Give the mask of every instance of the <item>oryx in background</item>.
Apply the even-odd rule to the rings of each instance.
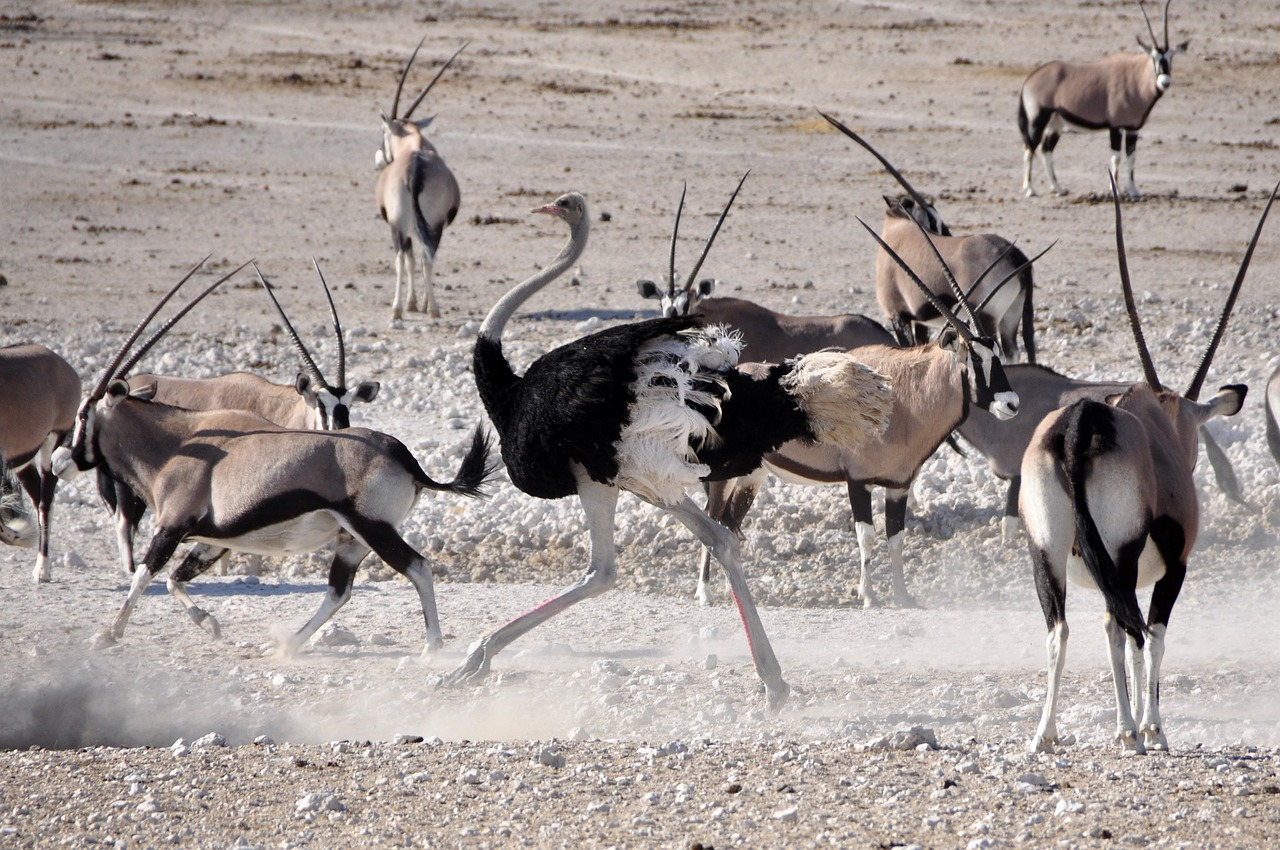
[[[349,389],[346,383],[346,354],[343,330],[329,288],[317,263],[312,260],[328,301],[336,345],[335,382],[328,382],[279,303],[270,285],[258,274],[259,280],[271,301],[304,367],[292,384],[278,384],[253,373],[238,372],[200,379],[144,373],[130,376],[130,385],[136,390],[147,387],[152,401],[176,407],[200,411],[225,409],[249,412],[286,429],[342,430],[350,426],[350,408],[356,403],[372,402],[381,387],[377,381],[364,381]],[[98,474],[99,493],[114,515],[121,562],[127,572],[134,572],[134,538],[147,504],[101,467]],[[260,572],[261,557],[252,554],[250,573]],[[131,363],[120,372],[127,376]]]
[[[419,309],[414,287],[415,243],[420,247],[424,288],[422,308],[433,318],[440,315],[433,287],[433,269],[444,228],[455,220],[461,201],[459,184],[439,153],[423,134],[435,116],[412,121],[411,116],[435,83],[465,46],[455,52],[401,116],[397,113],[404,81],[425,38],[415,48],[400,77],[389,114],[382,114],[383,142],[374,159],[379,174],[375,191],[381,216],[389,224],[396,257],[396,286],[392,309],[392,320],[400,320],[406,307],[411,312]]]
[[[70,445],[54,452],[53,470],[65,479],[101,466],[143,498],[155,514],[156,527],[141,568],[135,572],[128,597],[109,629],[97,637],[101,645],[121,639],[130,615],[151,579],[168,563],[181,541],[197,543],[170,577],[167,587],[197,623],[218,637],[220,625],[189,598],[184,586],[229,549],[269,556],[303,554],[336,542],[326,595],[314,617],[279,646],[283,654],[295,651],[350,598],[357,567],[371,550],[411,581],[418,593],[426,625],[428,650],[442,645],[430,564],[397,533],[425,488],[475,496],[492,473],[488,439],[478,427],[456,478],[441,484],[428,476],[404,445],[390,436],[358,427],[342,431],[288,430],[242,411],[189,411],[150,401],[149,387],[134,391],[121,376],[126,357],[148,323],[195,269],[168,293],[128,337],[80,407]],[[211,285],[132,354],[129,366],[146,353],[185,311],[231,275]]]
[[[1246,252],[1213,335],[1184,396],[1165,389],[1158,378],[1140,326],[1125,257],[1119,197],[1112,180],[1118,261],[1125,302],[1145,380],[1102,402],[1083,400],[1050,414],[1041,422],[1023,458],[1020,512],[1026,530],[1037,591],[1047,626],[1048,677],[1045,709],[1031,743],[1032,750],[1052,750],[1057,740],[1056,712],[1068,634],[1065,610],[1067,581],[1102,592],[1107,612],[1104,622],[1116,699],[1116,736],[1124,747],[1135,752],[1168,748],[1159,707],[1159,678],[1168,621],[1186,574],[1187,562],[1199,530],[1199,508],[1193,476],[1199,428],[1212,417],[1234,415],[1242,408],[1247,386],[1227,385],[1205,404],[1197,401],[1275,195],[1273,191]],[[1153,584],[1149,611],[1144,621],[1135,590]]]
[[[933,256],[935,248],[957,278],[973,282],[983,280],[968,295],[974,304],[986,302],[977,313],[979,322],[975,332],[995,338],[1005,359],[1016,355],[1019,324],[1027,362],[1035,363],[1033,275],[1029,259],[1014,245],[997,234],[953,235],[935,208],[907,182],[898,170],[865,140],[834,117],[820,112],[831,125],[872,154],[906,191],[907,196],[883,196],[887,205],[881,238],[923,279],[931,296],[954,308],[956,301],[944,270],[936,265]],[[924,342],[943,321],[932,302],[882,249],[875,256],[877,298],[902,346]],[[1006,286],[1000,283],[1007,278],[1012,278]],[[979,274],[989,268],[989,277]]]
[[[0,347],[0,542],[25,547],[36,545],[37,554],[33,577],[36,583],[51,581],[51,568],[48,558],[49,518],[57,481],[51,470],[51,457],[55,448],[72,429],[81,391],[80,379],[74,368],[49,348],[38,344],[21,344]],[[34,512],[35,527],[21,506],[21,497],[4,482],[10,475],[16,478],[31,500]]]
[[[1049,62],[1033,70],[1023,83],[1019,99],[1018,124],[1024,143],[1024,195],[1035,196],[1031,175],[1034,154],[1038,148],[1052,191],[1059,195],[1067,194],[1054,175],[1052,156],[1066,122],[1089,130],[1108,129],[1110,136],[1110,173],[1119,182],[1122,159],[1127,173],[1127,193],[1132,199],[1140,197],[1134,181],[1134,161],[1139,132],[1157,101],[1172,83],[1171,62],[1174,54],[1185,51],[1189,41],[1170,47],[1168,18],[1169,0],[1165,3],[1163,17],[1163,43],[1158,39],[1140,0],[1139,4],[1151,38],[1150,45],[1137,37],[1144,54],[1120,52],[1090,63]]]

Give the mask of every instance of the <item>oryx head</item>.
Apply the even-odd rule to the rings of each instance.
[[[1272,192],[1245,253],[1213,334],[1188,389],[1182,394],[1163,388],[1147,346],[1136,307],[1124,247],[1121,211],[1116,185],[1112,177],[1111,186],[1113,197],[1118,263],[1126,309],[1147,386],[1170,423],[1177,441],[1178,448],[1189,469],[1194,469],[1198,451],[1198,430],[1206,421],[1217,416],[1230,416],[1241,410],[1248,386],[1241,384],[1225,385],[1208,402],[1202,403],[1198,401],[1209,368],[1223,335],[1271,206],[1280,187],[1279,182]],[[1134,400],[1134,395],[1126,394],[1128,402]]]
[[[383,127],[383,140],[381,148],[375,153],[375,167],[381,169],[394,160],[400,139],[420,134],[433,121],[434,115],[415,121],[410,117],[437,81],[457,56],[469,43],[464,43],[444,64],[429,83],[408,107],[403,115],[398,114],[399,101],[407,75],[426,37],[424,36],[413,51],[400,76],[389,114],[385,113],[381,116]]]
[[[859,222],[894,261],[912,280],[947,324],[939,334],[937,342],[940,347],[952,353],[965,367],[967,402],[987,410],[998,419],[1007,420],[1016,415],[1019,408],[1019,398],[1009,384],[999,357],[997,342],[982,330],[974,309],[965,296],[949,267],[933,245],[932,240],[926,239],[947,276],[956,303],[961,305],[968,319],[962,321],[937,295],[933,293],[901,257],[862,219],[858,218]],[[916,220],[917,227],[924,227]]]
[[[824,119],[843,134],[872,154],[907,193],[905,197],[894,198],[883,196],[889,207],[889,214],[901,214],[914,219],[930,232],[939,235],[950,236],[951,232],[940,216],[936,208],[923,197],[888,160],[859,135],[835,118],[819,110]]]
[[[178,291],[204,264],[206,257],[197,264],[164,296],[130,334],[107,366],[97,384],[81,403],[70,439],[55,450],[52,457],[52,470],[60,478],[69,480],[81,472],[98,466],[102,461],[98,440],[98,416],[106,414],[130,394],[129,383],[122,377],[188,312],[215,289],[245,267],[246,263],[215,281],[160,327],[130,356],[130,350],[152,319]],[[139,390],[137,397],[149,399],[154,390],[154,385]]]
[[[702,265],[750,170],[740,180],[721,214],[696,263],[682,286],[677,289],[675,258],[679,226],[687,189],[687,183],[683,185],[672,234],[668,272],[665,276],[666,288],[665,292],[652,280],[636,280],[637,288],[642,298],[659,300],[662,316],[667,318],[690,315],[695,312],[697,303],[712,292],[716,284],[715,279],[705,278],[694,284]]]
[[[271,287],[263,277],[255,264],[254,268],[264,289],[270,298],[305,367],[305,371],[299,372],[295,381],[295,388],[316,415],[315,427],[319,430],[341,430],[350,427],[350,407],[356,402],[373,401],[380,388],[380,383],[366,380],[350,390],[346,385],[344,335],[330,290],[317,263],[313,257],[313,266],[319,276],[331,310],[331,317],[337,345],[337,360],[336,383],[330,383],[324,377],[276,298]]]
[[[1140,35],[1136,37],[1137,42],[1150,57],[1157,90],[1162,93],[1172,85],[1171,70],[1171,62],[1173,54],[1185,51],[1189,44],[1189,39],[1171,48],[1169,41],[1168,12],[1170,0],[1166,0],[1163,12],[1163,42],[1158,40],[1142,1],[1137,2],[1145,20],[1151,43],[1145,42]]]

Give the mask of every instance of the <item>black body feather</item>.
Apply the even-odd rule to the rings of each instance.
[[[723,404],[721,421],[715,427],[721,439],[719,446],[698,450],[698,461],[711,466],[711,473],[703,479],[710,481],[726,480],[749,474],[759,468],[764,455],[795,439],[813,440],[815,436],[811,430],[808,418],[792,396],[782,389],[778,382],[794,368],[790,364],[770,365],[764,376],[758,378],[733,370],[726,375],[731,395]]]

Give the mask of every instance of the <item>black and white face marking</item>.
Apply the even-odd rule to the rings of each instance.
[[[55,449],[51,458],[51,469],[58,478],[64,480],[72,480],[81,472],[94,468],[99,462],[96,449],[96,402],[87,399],[82,404],[78,413],[75,426],[67,443]]]
[[[994,340],[983,336],[969,343],[969,356],[968,363],[970,402],[985,409],[998,419],[1007,420],[1017,415],[1019,407],[1019,397],[1011,388],[997,354]]]
[[[1174,51],[1168,48],[1162,50],[1155,46],[1147,49],[1152,62],[1157,90],[1163,93],[1172,85],[1171,70],[1171,59]]]

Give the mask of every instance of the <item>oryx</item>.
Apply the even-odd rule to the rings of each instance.
[[[33,502],[35,524],[22,515],[21,500],[15,493],[8,494],[14,502],[0,508],[0,542],[20,546],[36,546],[37,554],[33,577],[36,583],[51,581],[51,568],[48,558],[49,520],[56,484],[50,465],[54,449],[72,428],[81,391],[80,379],[74,368],[49,348],[38,344],[20,344],[0,347],[0,477],[14,476]]]
[[[397,533],[425,488],[475,496],[492,473],[488,439],[478,427],[455,480],[442,484],[429,477],[403,444],[388,435],[358,428],[341,431],[288,430],[242,411],[190,411],[152,402],[150,387],[133,387],[120,376],[125,358],[149,321],[196,269],[192,270],[144,319],[120,348],[80,407],[70,445],[54,452],[53,470],[65,479],[101,466],[142,497],[155,512],[156,528],[140,570],[136,570],[127,599],[110,627],[98,637],[100,645],[114,643],[123,635],[129,616],[150,580],[165,566],[184,539],[198,543],[169,578],[168,588],[195,621],[218,637],[221,627],[193,603],[183,587],[228,549],[266,555],[301,554],[336,542],[326,595],[314,617],[280,646],[283,653],[294,652],[349,599],[357,567],[371,550],[415,585],[426,621],[428,650],[442,645],[429,563]],[[177,321],[175,316],[133,353],[127,366],[135,362]]]
[[[900,172],[862,137],[829,114],[819,112],[832,126],[872,154],[907,192],[906,196],[883,196],[887,206],[881,237],[924,281],[931,295],[954,309],[955,298],[943,269],[936,266],[932,252],[937,251],[958,279],[979,281],[982,269],[991,269],[990,278],[969,293],[973,303],[986,302],[977,315],[979,323],[976,332],[995,338],[1005,359],[1016,355],[1019,324],[1026,361],[1035,363],[1033,275],[1028,259],[1013,243],[993,233],[954,236],[935,208],[907,182]],[[928,340],[930,329],[945,323],[931,302],[883,249],[875,257],[877,301],[885,312],[901,345],[908,346]],[[1001,286],[999,282],[1011,277],[1010,285]]]
[[[1132,198],[1140,197],[1134,181],[1134,162],[1138,134],[1155,104],[1172,83],[1171,62],[1174,54],[1185,51],[1189,42],[1169,46],[1168,11],[1170,0],[1166,0],[1163,15],[1163,43],[1157,38],[1140,0],[1138,4],[1152,40],[1149,45],[1137,37],[1144,54],[1119,52],[1090,63],[1049,62],[1034,69],[1023,83],[1019,97],[1018,124],[1024,143],[1024,195],[1035,196],[1031,175],[1034,155],[1038,148],[1053,193],[1066,195],[1055,174],[1051,157],[1066,122],[1089,130],[1108,129],[1110,136],[1110,173],[1118,182],[1122,158],[1127,172],[1127,194]]]
[[[1264,401],[1266,422],[1266,432],[1269,448],[1271,453],[1278,463],[1280,463],[1280,369],[1278,367],[1267,382]]]
[[[414,287],[415,242],[421,247],[424,290],[422,307],[432,318],[440,315],[433,288],[433,270],[443,230],[454,221],[461,203],[460,189],[456,179],[436,149],[422,134],[435,116],[414,121],[410,117],[435,83],[465,46],[455,52],[402,115],[398,115],[398,105],[404,82],[420,48],[426,37],[415,48],[400,77],[389,114],[382,114],[383,141],[374,158],[378,172],[376,195],[381,216],[390,225],[393,247],[396,252],[396,286],[392,309],[392,320],[400,320],[406,307],[404,288],[407,292],[407,310],[412,311],[419,309]]]
[[[1040,723],[1030,743],[1033,750],[1052,750],[1057,740],[1056,712],[1068,634],[1065,610],[1067,581],[1102,592],[1107,612],[1104,622],[1116,699],[1116,735],[1124,747],[1137,752],[1168,748],[1159,708],[1159,678],[1168,621],[1182,585],[1199,526],[1199,508],[1192,473],[1196,461],[1198,428],[1212,417],[1234,415],[1242,408],[1247,386],[1227,385],[1205,404],[1197,401],[1275,195],[1273,191],[1244,257],[1214,333],[1185,395],[1166,390],[1159,380],[1143,336],[1134,301],[1124,249],[1118,192],[1112,179],[1118,261],[1125,302],[1145,380],[1102,402],[1083,400],[1053,412],[1041,422],[1023,458],[1020,514],[1026,529],[1036,586],[1047,627],[1048,676],[1046,700]],[[1153,584],[1149,610],[1144,621],[1135,589]]]

